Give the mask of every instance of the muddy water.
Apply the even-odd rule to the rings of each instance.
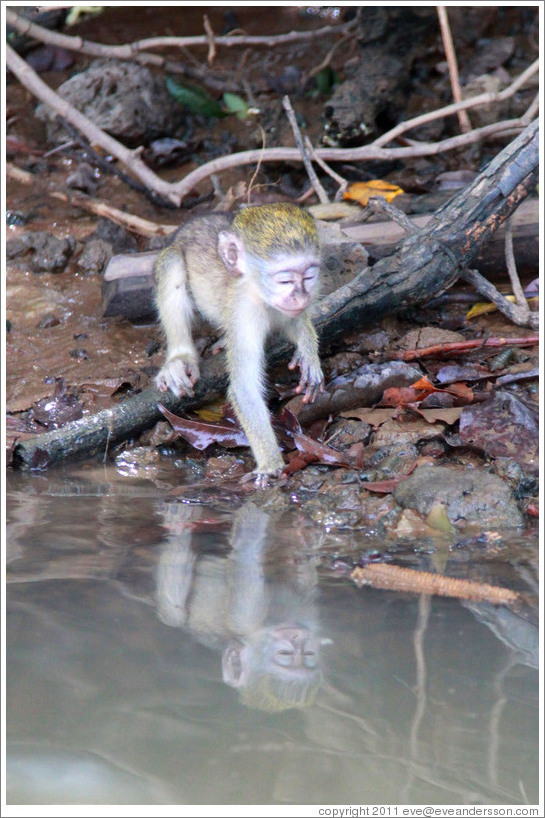
[[[538,796],[538,728],[537,631],[527,620],[488,606],[465,607],[457,601],[358,588],[330,568],[335,553],[356,551],[361,534],[353,532],[330,549],[297,515],[278,519],[263,505],[217,497],[207,505],[187,504],[169,496],[173,470],[134,471],[89,465],[37,475],[10,474],[8,483],[7,736],[8,804],[535,804]]]

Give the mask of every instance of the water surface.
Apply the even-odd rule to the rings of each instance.
[[[536,804],[538,797],[538,717],[537,628],[532,618],[484,605],[464,606],[460,601],[356,588],[348,576],[337,576],[332,568],[335,555],[355,552],[362,532],[338,534],[333,547],[299,517],[281,519],[249,499],[241,503],[187,504],[171,496],[165,474],[121,474],[112,467],[87,466],[53,470],[46,475],[11,474],[8,481],[7,710],[7,804]]]

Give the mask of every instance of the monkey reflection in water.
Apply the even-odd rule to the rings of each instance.
[[[201,643],[222,652],[222,673],[225,684],[238,689],[241,701],[247,706],[271,712],[292,708],[304,708],[312,703],[321,684],[320,647],[326,642],[318,637],[318,619],[315,601],[316,567],[313,560],[305,558],[297,565],[292,559],[268,560],[268,541],[269,515],[252,503],[247,503],[235,513],[229,540],[232,549],[227,557],[197,553],[192,547],[188,507],[181,504],[167,505],[166,524],[171,533],[159,560],[157,571],[157,607],[160,618],[165,624],[186,629]]]

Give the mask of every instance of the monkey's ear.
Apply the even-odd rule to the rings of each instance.
[[[249,670],[247,659],[247,647],[236,644],[231,644],[225,650],[222,656],[222,675],[224,683],[232,687],[237,688],[244,686],[247,682]]]
[[[222,260],[228,274],[237,277],[243,275],[244,269],[244,248],[240,238],[233,233],[228,231],[221,231],[218,235],[218,253]]]

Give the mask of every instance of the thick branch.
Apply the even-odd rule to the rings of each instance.
[[[186,48],[196,46],[209,46],[210,40],[208,35],[182,37],[172,36],[161,36],[119,45],[107,45],[93,42],[82,38],[51,31],[17,14],[12,9],[6,8],[6,22],[21,33],[33,37],[42,42],[93,56],[130,60],[150,48]],[[243,46],[265,47],[271,49],[279,45],[313,40],[319,37],[340,34],[345,35],[355,27],[355,20],[347,23],[305,31],[294,31],[278,35],[252,36],[241,34],[234,34],[214,37],[215,44],[225,46],[229,48]]]
[[[376,322],[381,316],[427,300],[452,285],[460,274],[460,264],[469,265],[483,245],[537,184],[539,147],[537,121],[501,152],[479,176],[476,180],[437,211],[434,218],[421,230],[403,241],[398,252],[377,262],[372,269],[365,268],[354,280],[320,302],[313,316],[322,341],[328,342],[358,327]],[[196,387],[194,398],[175,399],[172,394],[150,389],[114,408],[69,424],[61,429],[22,442],[15,447],[13,461],[16,467],[42,467],[74,455],[102,451],[122,440],[140,433],[162,418],[156,403],[161,400],[171,411],[183,411],[215,398],[224,391],[226,382],[222,355],[202,360],[201,378]],[[268,357],[272,364],[286,359],[288,351],[286,345],[277,345]]]

